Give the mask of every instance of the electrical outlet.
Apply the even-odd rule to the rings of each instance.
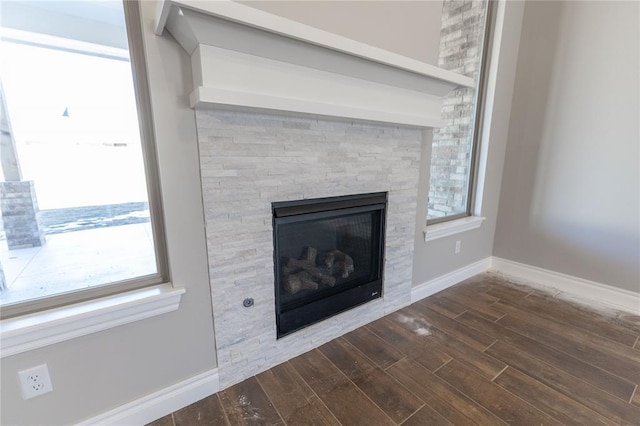
[[[455,254],[459,254],[461,251],[461,240],[457,240],[455,243]]]
[[[44,364],[25,370],[19,371],[18,375],[22,391],[22,397],[26,400],[53,391],[52,385],[49,374],[48,368],[46,364]]]

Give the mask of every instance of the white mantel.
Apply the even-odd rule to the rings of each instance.
[[[159,36],[166,28],[191,57],[194,88],[190,96],[191,107],[216,107],[279,111],[287,113],[308,114],[421,127],[439,127],[443,125],[440,115],[442,97],[457,86],[472,87],[473,79],[428,64],[231,1],[165,0],[158,5],[156,32]]]

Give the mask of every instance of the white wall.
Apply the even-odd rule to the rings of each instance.
[[[327,31],[435,65],[438,60],[442,3],[440,0],[400,1],[335,1],[238,1],[241,3],[296,21]]]
[[[573,1],[569,2],[528,2],[526,6],[512,117],[494,250],[496,256],[571,275],[636,292],[640,292],[640,234],[639,29],[639,4],[635,2],[608,2]]]
[[[156,127],[162,189],[164,201],[172,282],[187,289],[179,310],[171,313],[2,359],[0,425],[29,424],[70,424],[96,415],[216,367],[210,296],[203,223],[194,111],[188,107],[186,95],[190,90],[190,71],[186,54],[170,37],[156,37],[152,30],[155,7],[154,2],[142,2],[146,41],[146,50]],[[48,363],[54,392],[26,401],[21,400],[17,371],[42,363]]]

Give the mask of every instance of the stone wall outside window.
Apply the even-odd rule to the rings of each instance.
[[[446,127],[434,130],[433,139],[428,208],[427,218],[431,219],[463,213],[467,210],[467,196],[472,149],[476,88],[461,88],[451,92],[443,101],[442,116],[449,123]],[[477,84],[480,70],[485,17],[486,13],[486,1],[470,0],[445,0],[443,4],[439,62],[439,67],[474,78]]]

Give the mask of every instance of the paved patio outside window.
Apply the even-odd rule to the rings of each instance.
[[[3,266],[8,289],[0,292],[0,304],[4,306],[11,303],[92,287],[134,277],[139,277],[155,273],[156,268],[151,227],[149,222],[84,230],[48,235],[46,244],[40,247],[12,250],[8,250],[6,240],[0,242],[0,261]]]

